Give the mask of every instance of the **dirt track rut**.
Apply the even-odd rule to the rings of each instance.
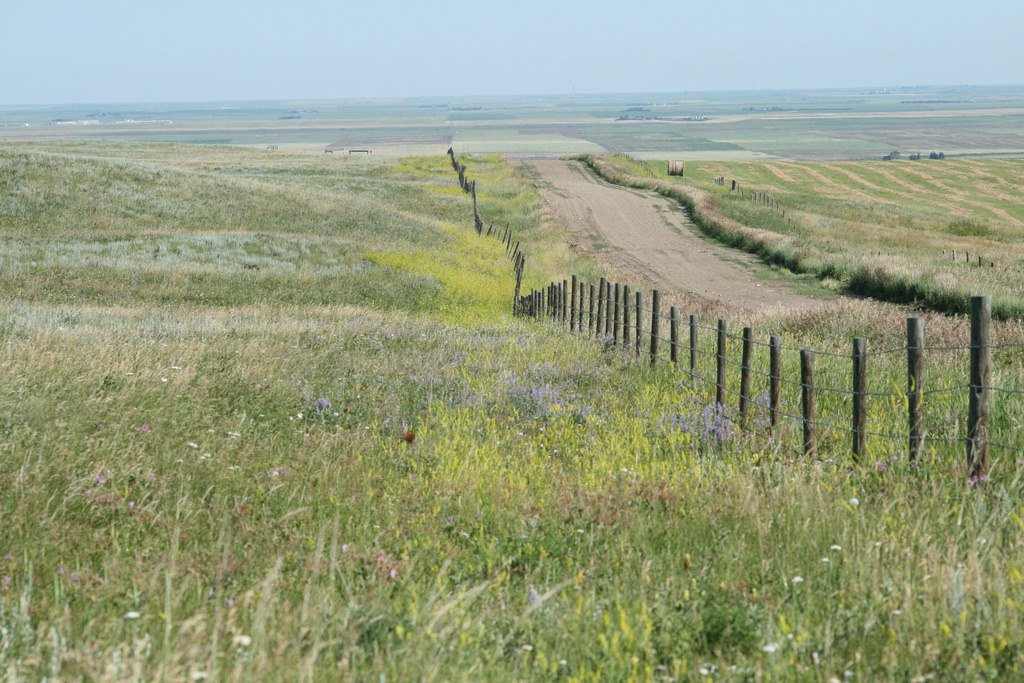
[[[754,256],[716,245],[698,235],[695,228],[680,208],[659,195],[620,187],[604,182],[576,161],[545,160],[528,162],[539,172],[538,190],[547,204],[572,234],[579,247],[626,276],[638,276],[660,289],[702,299],[715,300],[743,309],[756,310],[774,306],[795,309],[814,308],[827,300],[794,292],[791,284],[772,277],[769,271]]]

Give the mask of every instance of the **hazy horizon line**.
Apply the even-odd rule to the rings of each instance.
[[[497,100],[513,98],[584,97],[631,96],[640,95],[666,95],[746,93],[783,93],[829,91],[859,91],[867,89],[884,90],[939,88],[1024,88],[1024,82],[1016,83],[956,83],[900,84],[893,85],[869,84],[850,86],[821,86],[797,88],[787,87],[772,88],[615,91],[510,93],[486,95],[452,94],[420,95],[364,95],[333,97],[283,97],[236,99],[160,100],[111,100],[48,102],[36,102],[0,104],[0,108],[38,108],[109,105],[190,104],[277,102],[361,102],[444,99],[474,100]]]

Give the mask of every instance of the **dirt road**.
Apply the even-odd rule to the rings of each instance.
[[[621,273],[622,277],[635,276],[668,293],[684,294],[694,298],[719,301],[742,309],[757,310],[772,306],[806,310],[821,305],[827,300],[794,292],[792,284],[773,277],[768,269],[751,255],[714,244],[703,238],[678,206],[657,194],[618,187],[601,180],[577,161],[539,160],[528,162],[537,172],[539,193],[561,222],[569,228],[578,247]]]

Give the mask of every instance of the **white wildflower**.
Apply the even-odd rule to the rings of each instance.
[[[775,653],[778,649],[778,645],[775,643],[768,643],[761,648],[766,653],[771,654]]]
[[[247,647],[252,644],[252,639],[249,635],[239,634],[234,636],[233,640],[233,644],[239,647]]]
[[[124,615],[124,619],[129,620],[136,620],[141,617],[141,613],[133,610],[128,612]]]

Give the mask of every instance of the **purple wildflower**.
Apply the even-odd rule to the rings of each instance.
[[[106,484],[108,480],[106,476],[105,476],[101,474],[95,477],[95,482],[100,485]]]
[[[530,605],[535,606],[541,603],[541,596],[531,587],[528,592],[528,601]]]
[[[144,423],[140,428],[139,432],[144,433],[149,433],[151,430],[150,426],[148,423]]]
[[[888,471],[888,465],[883,461],[878,461],[876,464],[876,472],[879,474],[883,474]]]
[[[314,409],[317,414],[320,414],[328,410],[332,407],[332,403],[328,398],[324,397],[319,397],[316,401],[314,405]]]
[[[967,482],[969,486],[973,486],[979,484],[987,482],[989,478],[986,474],[981,474],[977,475],[973,475],[969,477]]]

